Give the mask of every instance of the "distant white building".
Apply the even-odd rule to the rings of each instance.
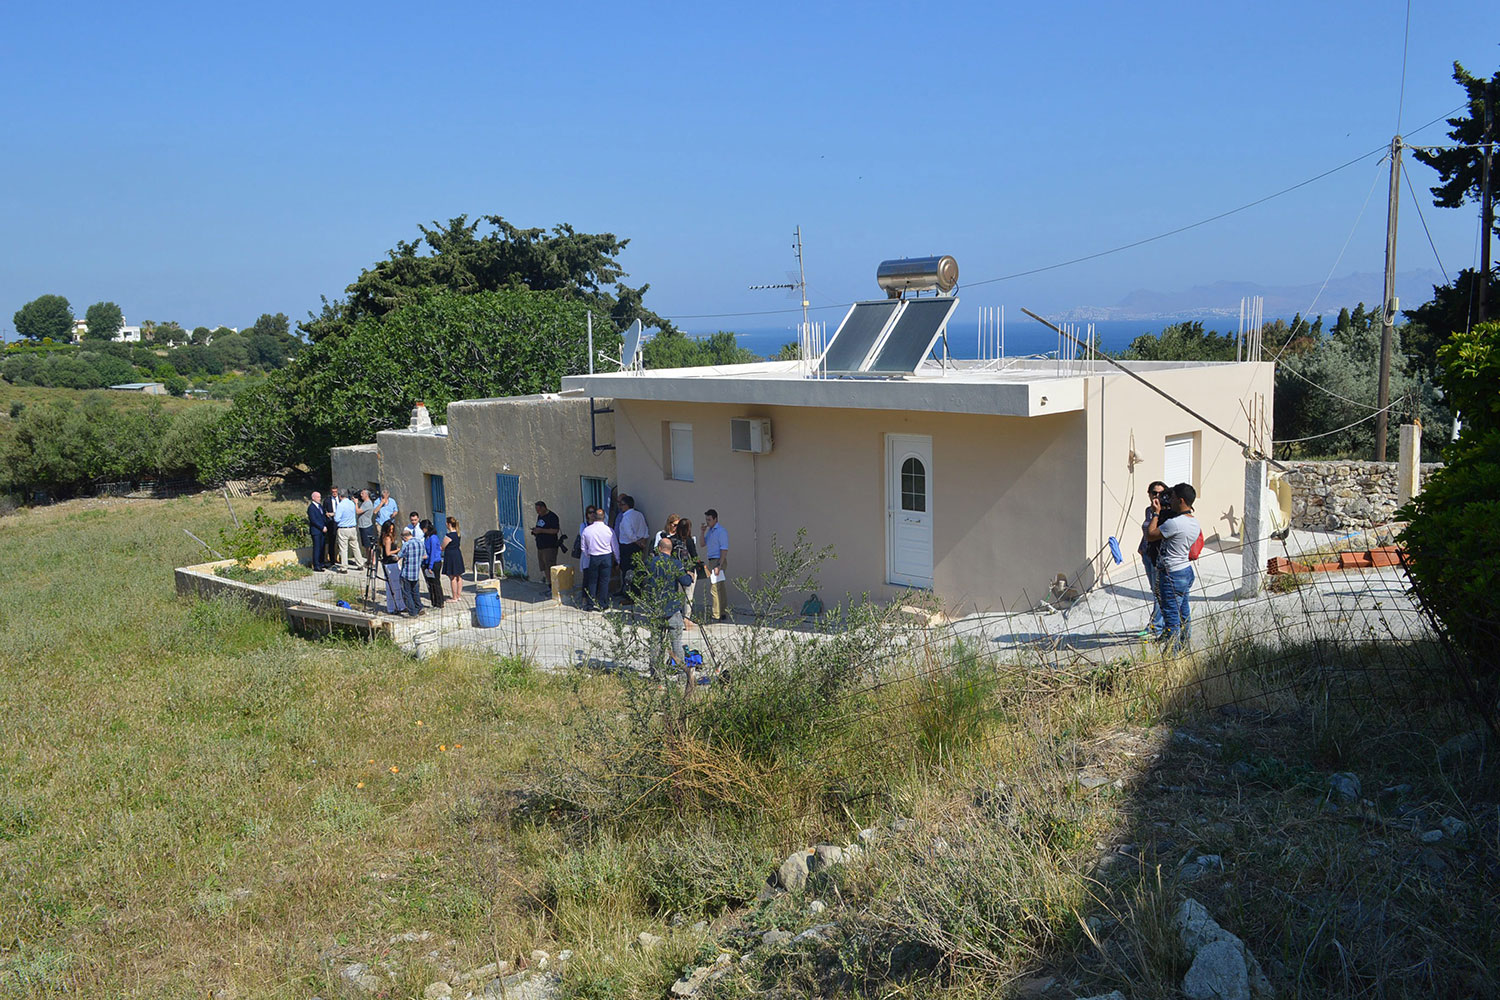
[[[123,325],[113,339],[114,342],[134,343],[138,343],[142,340],[141,331],[141,327],[138,325]]]

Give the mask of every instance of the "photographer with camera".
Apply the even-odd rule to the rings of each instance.
[[[1190,551],[1201,534],[1201,525],[1192,512],[1197,493],[1189,483],[1180,483],[1152,499],[1153,516],[1147,521],[1146,536],[1149,541],[1160,543],[1156,578],[1163,619],[1161,639],[1170,648],[1179,648],[1190,639],[1189,591],[1195,579]]]

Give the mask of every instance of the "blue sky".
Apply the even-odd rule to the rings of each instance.
[[[970,283],[1106,249],[1210,216],[1298,182],[1387,143],[1398,126],[1404,3],[1112,4],[672,5],[10,4],[0,16],[0,79],[6,98],[0,153],[1,331],[23,302],[48,291],[68,296],[79,316],[91,301],[116,300],[130,319],[245,326],[263,311],[302,317],[424,222],[493,212],[523,226],[571,225],[630,237],[623,262],[656,311],[674,317],[794,308],[795,301],[745,286],[786,280],[793,226],[802,225],[814,305],[877,296],[873,269],[882,257],[952,252]],[[1354,232],[1337,274],[1382,267],[1386,168],[1374,156],[1296,192],[1196,231],[1080,265],[963,291],[965,307],[992,304],[1047,310],[1112,303],[1136,288],[1170,291],[1226,278],[1282,285],[1321,282]],[[1500,62],[1500,3],[1425,4],[1413,2],[1401,129],[1407,132],[1461,103],[1451,61],[1488,75]],[[1475,261],[1476,210],[1436,210],[1425,196],[1433,171],[1409,164],[1439,254],[1450,273]],[[1437,266],[1403,184],[1401,269]],[[688,330],[776,326],[785,316],[683,320]],[[1442,142],[1441,123],[1412,139]]]

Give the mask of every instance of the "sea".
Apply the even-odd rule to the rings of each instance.
[[[1238,328],[1238,319],[1219,316],[1181,316],[1168,319],[1136,320],[1109,320],[1064,325],[1082,340],[1090,324],[1094,329],[1095,341],[1101,350],[1113,352],[1125,350],[1135,338],[1146,333],[1158,333],[1167,325],[1194,320],[1203,322],[1205,329],[1231,333]],[[1004,355],[1019,356],[1054,353],[1059,349],[1059,337],[1053,330],[1023,316],[1016,320],[1008,316],[1005,326]],[[762,357],[774,356],[785,345],[798,340],[796,324],[789,324],[783,327],[735,328],[738,345]],[[979,332],[974,320],[961,321],[956,318],[948,325],[948,352],[950,357],[961,359],[979,358]],[[706,338],[716,330],[688,331],[689,337]],[[837,324],[837,320],[829,323],[828,332],[831,337]]]

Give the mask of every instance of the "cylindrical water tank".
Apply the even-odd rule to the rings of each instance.
[[[934,290],[944,293],[950,292],[958,282],[958,266],[955,258],[949,255],[888,260],[881,262],[877,270],[877,284],[892,298],[899,298],[904,292]]]

